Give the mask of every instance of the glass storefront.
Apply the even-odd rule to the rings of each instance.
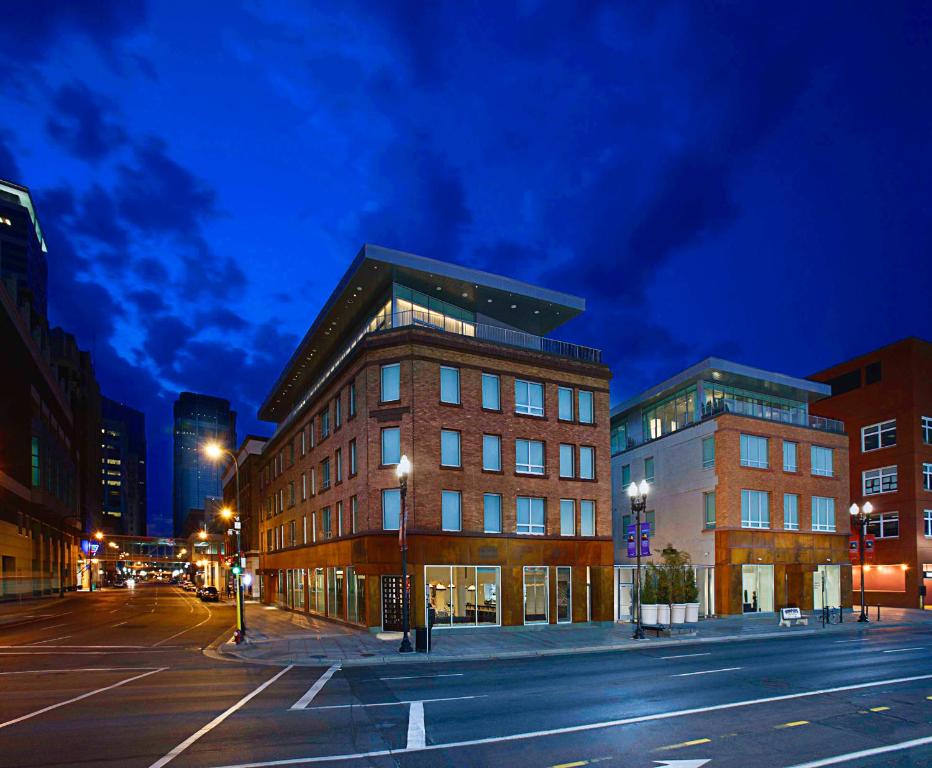
[[[568,566],[558,566],[556,569],[556,599],[557,623],[568,623],[572,622],[572,569]]]
[[[344,618],[344,570],[341,568],[327,568],[327,615],[336,618]]]
[[[297,569],[293,571],[293,583],[294,605],[295,609],[301,610],[305,610],[304,585],[304,569]]]
[[[435,609],[435,627],[454,626],[497,626],[500,622],[499,605],[500,567],[464,566],[425,566],[426,604]]]
[[[315,613],[325,614],[325,580],[323,568],[316,568],[309,572],[309,609]]]
[[[813,574],[813,604],[814,610],[820,610],[824,607],[835,608],[841,606],[841,565],[818,565],[816,570]]]
[[[366,588],[365,576],[357,574],[354,567],[349,566],[345,569],[346,573],[347,605],[347,620],[352,623],[361,624],[366,621],[365,587]]]
[[[545,623],[549,622],[549,595],[548,568],[544,566],[524,566],[524,624]]]
[[[742,604],[744,613],[763,612],[772,612],[774,608],[774,565],[742,565]]]

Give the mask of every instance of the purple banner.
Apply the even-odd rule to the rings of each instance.
[[[642,557],[651,555],[649,533],[650,535],[650,524],[646,522],[640,524],[640,536],[637,535],[636,529],[636,525],[632,524],[627,527],[626,537],[627,541],[627,556],[630,558],[636,558],[638,550],[638,540],[640,540],[640,553]]]
[[[637,545],[635,531],[636,525],[632,524],[627,527],[626,539],[627,537],[627,556],[630,558],[635,558],[637,554]]]
[[[645,522],[641,523],[640,544],[640,552],[642,557],[651,555],[650,546],[650,523]]]

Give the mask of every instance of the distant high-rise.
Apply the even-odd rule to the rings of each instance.
[[[182,392],[174,405],[173,513],[175,536],[182,536],[185,530],[185,523],[189,510],[203,508],[205,497],[222,495],[222,476],[226,463],[213,461],[204,456],[202,448],[205,443],[216,441],[224,447],[232,451],[236,444],[235,427],[236,413],[232,411],[228,400],[207,395],[188,392]]]
[[[147,528],[147,479],[145,418],[144,414],[120,402],[104,397],[102,401],[101,440],[102,525],[107,532],[123,535],[145,535]]]
[[[20,299],[28,299],[34,311],[43,317],[47,317],[47,293],[48,271],[46,253],[47,249],[28,188],[0,179],[0,278],[15,280]]]

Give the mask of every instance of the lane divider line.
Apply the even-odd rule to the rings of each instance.
[[[469,696],[444,697],[429,699],[396,701],[373,703],[359,703],[336,705],[329,705],[309,708],[313,711],[354,708],[384,707],[388,706],[407,705],[419,702],[424,703],[468,700],[482,698],[487,695],[467,695]]]
[[[829,766],[898,751],[906,750],[916,747],[932,744],[932,736],[883,746],[830,757],[786,767],[789,768],[823,768]]]
[[[707,652],[703,653],[699,653],[681,654],[675,655],[658,657],[662,660],[676,659],[685,658],[705,656],[711,655],[711,652]]]
[[[126,671],[153,670],[159,669],[154,667],[99,667],[97,668],[76,668],[60,669],[24,670],[0,672],[0,676],[34,674],[51,674],[61,673],[94,672]]]
[[[677,744],[660,747],[655,751],[665,751],[674,750],[697,745],[710,743],[712,739],[706,738],[701,738],[682,742]]]
[[[426,736],[424,716],[424,703],[421,701],[415,701],[410,704],[407,737],[407,744],[406,748],[410,750],[421,749],[426,746]]]
[[[810,724],[810,721],[804,720],[800,720],[773,726],[777,729],[784,729],[801,726],[805,725]]]
[[[428,678],[436,678],[459,677],[464,676],[464,673],[450,673],[448,674],[438,674],[416,675],[405,676],[387,677],[380,677],[379,681],[389,681]]]
[[[728,668],[723,668],[719,669],[698,671],[694,672],[681,673],[670,675],[674,677],[691,676],[708,674],[721,672],[734,671],[742,669],[742,667],[732,667]]]
[[[301,698],[291,706],[291,710],[305,710],[333,675],[337,671],[341,668],[341,664],[337,663],[328,668],[321,676]]]
[[[168,669],[167,667],[162,667],[123,680],[105,687],[94,690],[55,704],[47,706],[43,708],[0,724],[0,729],[10,726],[53,710],[104,692],[109,691],[121,686]]]
[[[193,734],[180,743],[164,756],[152,764],[149,768],[162,768],[198,740],[275,682],[292,669],[294,665],[289,665],[267,680]]]
[[[891,708],[888,706],[876,706],[878,707],[873,707],[868,710],[871,712],[880,712],[887,711]]]
[[[891,649],[882,651],[882,653],[893,653],[906,652],[911,651],[924,650],[924,647],[914,647],[910,648],[905,648]]]

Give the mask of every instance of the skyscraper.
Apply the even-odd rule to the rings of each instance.
[[[236,444],[235,427],[236,413],[232,411],[228,400],[207,395],[188,392],[182,392],[174,405],[173,513],[174,535],[180,536],[184,534],[186,518],[190,509],[203,509],[206,496],[222,496],[222,479],[225,463],[212,461],[203,455],[202,446],[207,442],[216,441],[229,450],[234,450]]]
[[[28,300],[35,311],[43,317],[47,317],[47,271],[46,246],[29,190],[25,187],[0,179],[0,278],[12,278],[16,283],[19,298]]]
[[[101,456],[102,511],[102,526],[109,532],[122,535],[145,535],[147,528],[147,476],[145,422],[144,414],[120,402],[104,397],[102,401],[102,420],[100,432]]]

